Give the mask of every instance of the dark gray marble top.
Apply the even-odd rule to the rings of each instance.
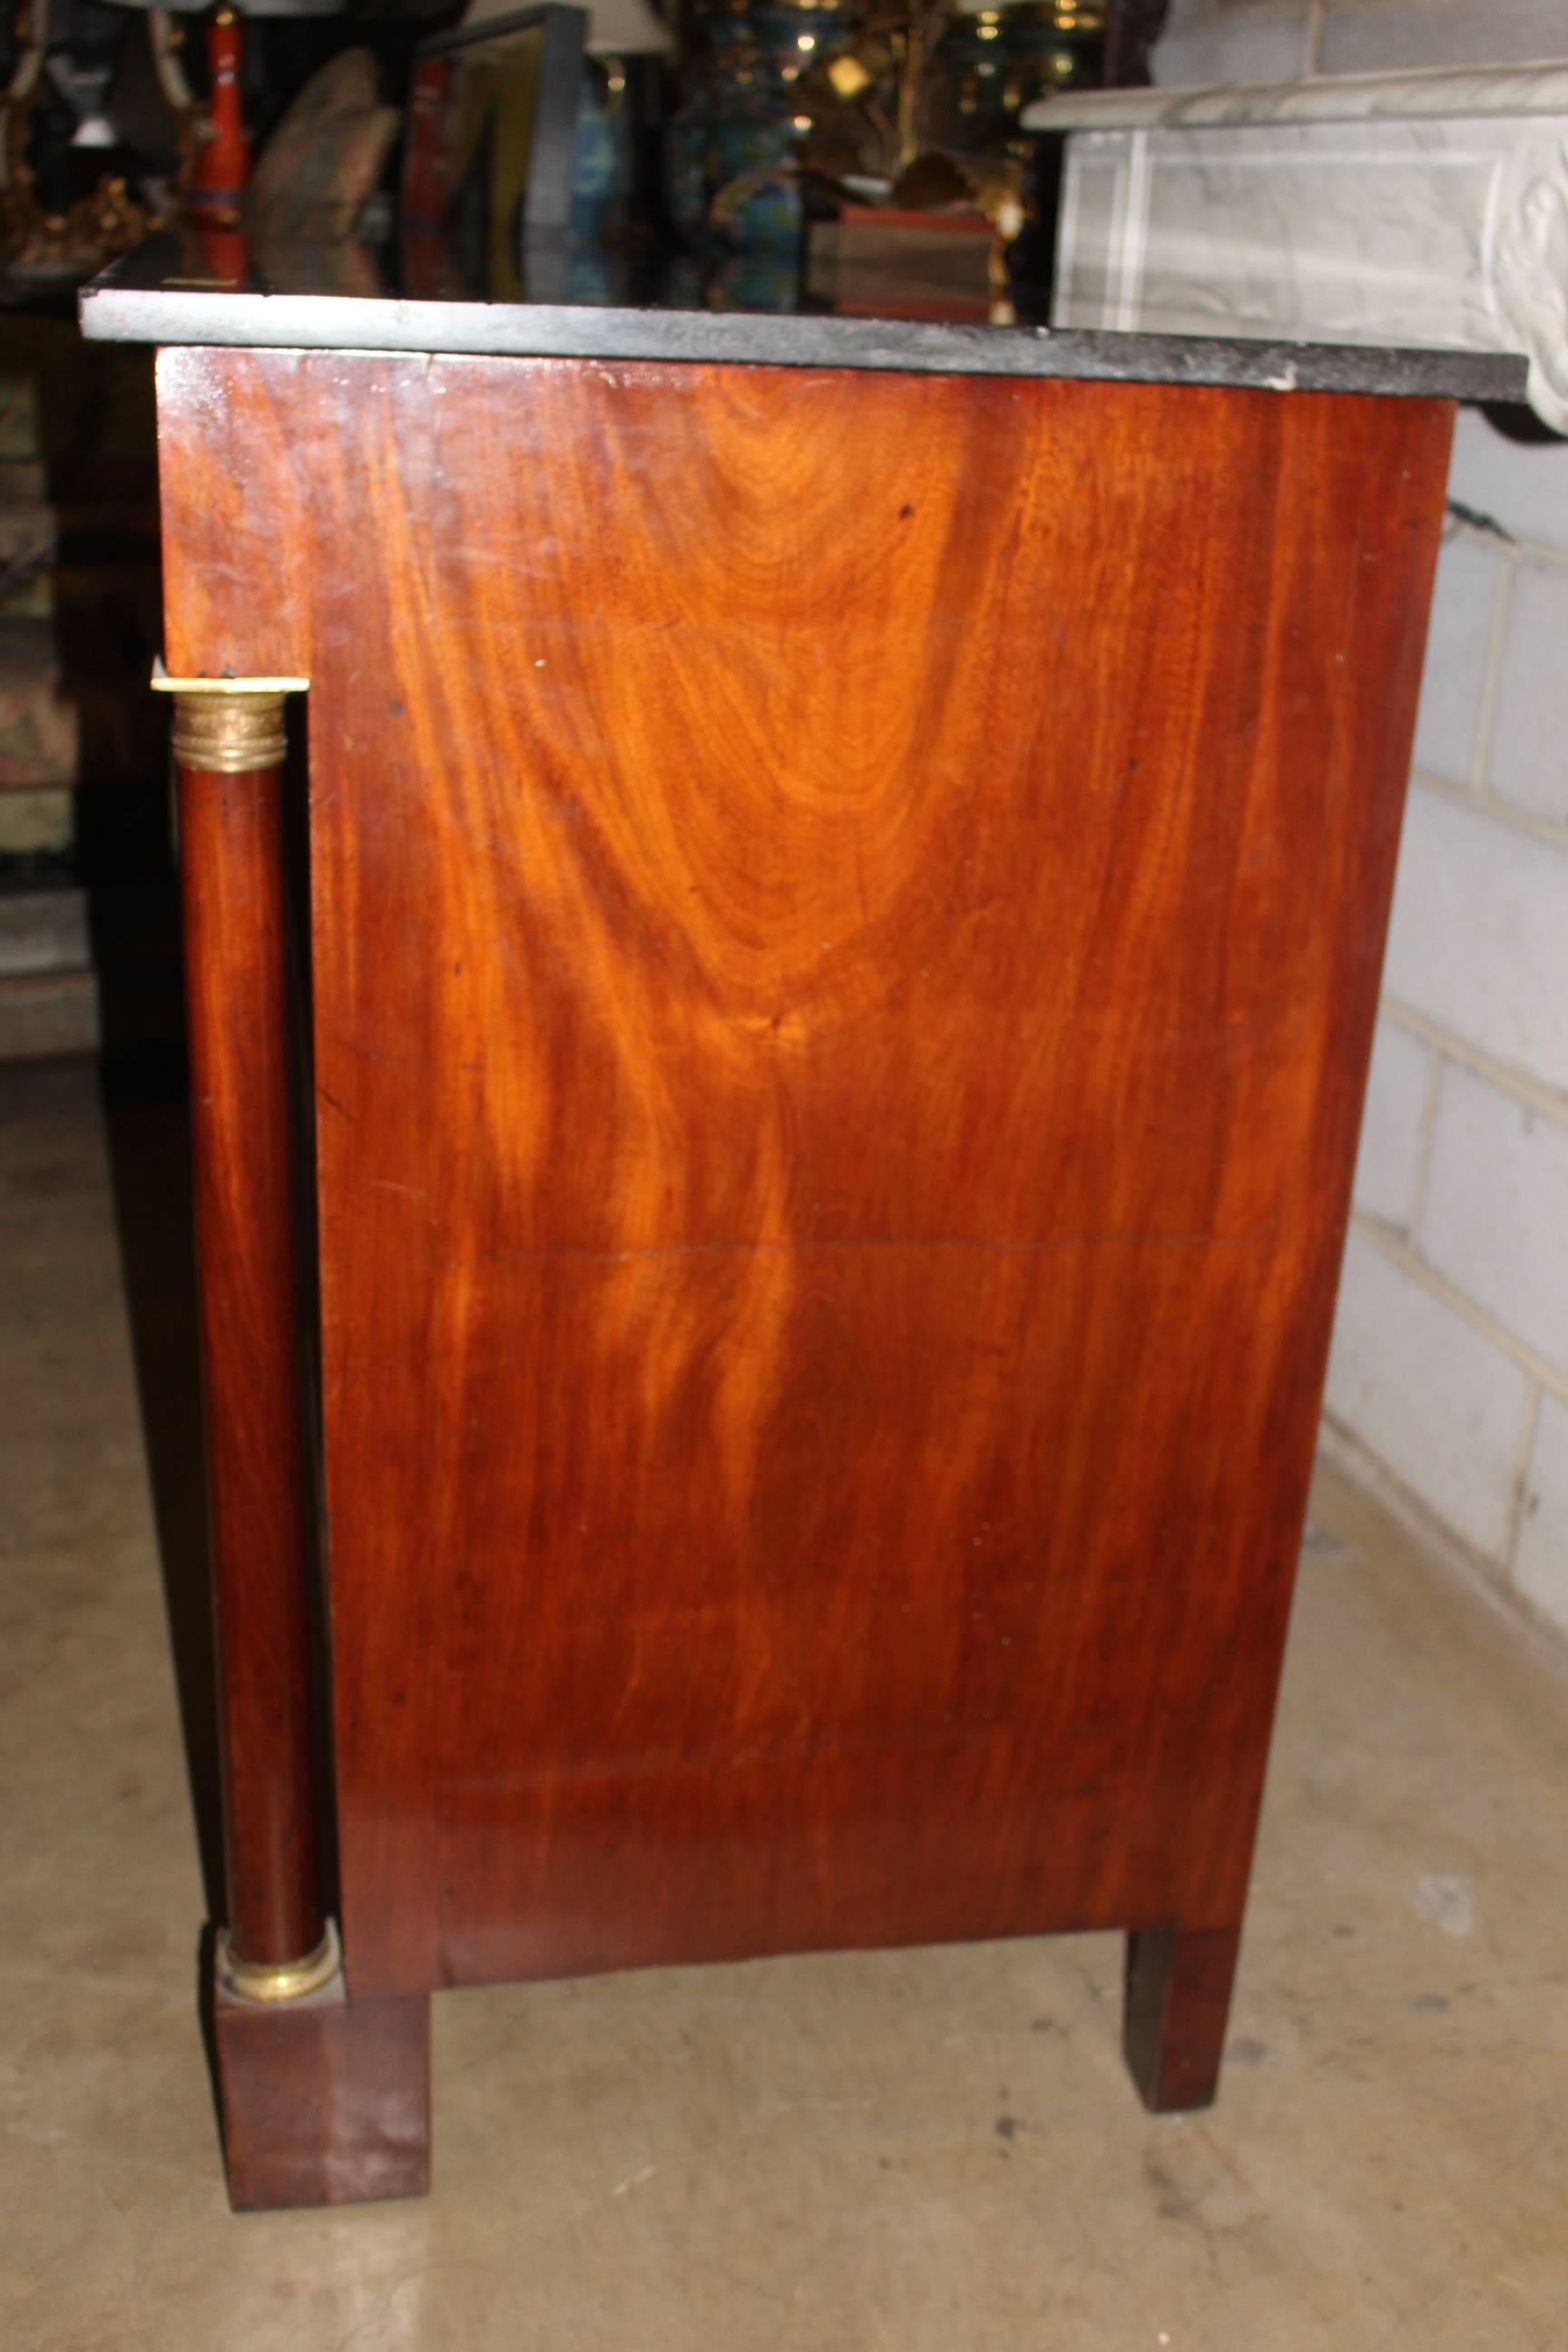
[[[387,293],[382,264],[353,249],[270,257],[267,279],[202,276],[203,261],[172,237],[152,239],[89,284],[79,298],[82,330],[89,339],[188,345],[741,363],[1186,383],[1500,401],[1523,399],[1527,361],[1512,354],[1050,330],[1041,326],[943,323],[804,309],[789,311],[696,307],[689,286],[679,299],[641,303],[574,292],[573,299],[492,301]]]

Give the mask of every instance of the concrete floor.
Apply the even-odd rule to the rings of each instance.
[[[1568,2347],[1568,2022],[1563,1856],[1568,1849],[1568,1717],[1563,1684],[1517,1633],[1436,1573],[1347,1488],[1321,1481],[1302,1580],[1225,2087],[1210,2116],[1152,2120],[1139,2111],[1117,2054],[1119,1940],[1099,1937],[783,1962],[443,1997],[436,2003],[437,2191],[426,2204],[234,2221],[226,2212],[193,1995],[195,1934],[204,1908],[158,1550],[175,1556],[174,1622],[187,1615],[194,1475],[178,1177],[166,1115],[116,1120],[114,1191],[90,1073],[66,1066],[0,1074],[0,1868],[5,1929],[0,2037],[0,2341],[12,2352],[231,2347],[233,2352],[980,2352],[980,2347],[1201,2347],[1203,2352]],[[199,1635],[179,1632],[188,1728],[202,1753]],[[132,1269],[134,1353],[115,1233],[117,1192]],[[147,1399],[156,1520],[138,1412],[137,1370]]]

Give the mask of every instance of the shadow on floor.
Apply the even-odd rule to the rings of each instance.
[[[183,1096],[172,1089],[129,1091],[109,1076],[105,1085],[105,1118],[119,1242],[192,1804],[208,1918],[223,1916],[223,1869],[214,1624],[209,1584],[188,1128]]]
[[[100,1082],[117,1231],[189,1783],[208,1921],[226,1917],[215,1618],[209,1572],[194,1214],[176,898],[171,887],[167,924],[156,926],[163,961],[149,943],[145,920],[118,928],[94,895],[94,942],[104,1020]],[[319,1383],[313,1337],[318,1319],[310,1201],[313,1164],[308,1081],[302,1076],[295,1125],[300,1225],[302,1340],[299,1395],[307,1427],[307,1452],[319,1487]],[[303,1566],[312,1600],[317,1757],[332,1753],[322,1545]],[[323,1902],[338,1914],[336,1829],[331,1769],[317,1771],[317,1840]],[[296,989],[300,1029],[295,1046],[301,1075],[308,1062],[306,983],[301,976]],[[136,991],[134,1018],[117,1027],[111,1009],[121,991]],[[309,1514],[321,1541],[318,1511]]]

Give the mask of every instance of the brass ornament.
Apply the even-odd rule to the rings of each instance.
[[[237,1998],[268,2005],[300,2000],[325,1988],[339,1972],[342,1961],[336,1927],[329,1920],[323,1937],[314,1952],[297,1961],[271,1964],[249,1962],[236,1950],[226,1929],[217,1937],[216,1970],[219,1988]]]
[[[184,769],[211,773],[247,773],[274,769],[285,759],[287,743],[283,707],[289,693],[306,690],[309,681],[303,677],[232,678],[171,678],[159,663],[153,671],[153,688],[175,697],[173,750],[175,760]]]
[[[275,768],[285,757],[284,695],[277,694],[227,698],[182,696],[177,701],[172,743],[176,761],[184,768],[209,772],[237,773]]]

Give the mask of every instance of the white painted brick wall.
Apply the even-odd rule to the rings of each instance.
[[[1432,1048],[1385,1017],[1378,1023],[1354,1185],[1355,1207],[1405,1234],[1414,1224],[1426,1153],[1427,1126],[1437,1062]]]
[[[1412,70],[1446,66],[1523,63],[1568,56],[1562,0],[1173,0],[1154,62],[1155,79],[1163,83],[1276,81],[1312,73],[1337,74]]]
[[[1372,1239],[1353,1232],[1346,1255],[1328,1383],[1328,1406],[1389,1469],[1477,1551],[1495,1560],[1504,1557],[1510,1545],[1533,1394],[1529,1379],[1445,1301],[1414,1282]]]
[[[1483,709],[1494,651],[1494,635],[1505,571],[1502,549],[1475,532],[1455,533],[1441,549],[1435,587],[1414,754],[1417,767],[1459,782],[1469,782],[1480,753]]]
[[[1426,68],[1529,62],[1567,52],[1563,0],[1325,0],[1315,68],[1324,74],[1416,70]]]
[[[1457,528],[1440,561],[1412,786],[1328,1388],[1328,1413],[1402,1492],[1434,1517],[1528,1608],[1568,1639],[1568,445],[1528,446],[1505,438],[1479,413],[1458,421],[1450,496],[1497,528]],[[1305,72],[1408,70],[1450,64],[1568,59],[1568,0],[1177,0],[1153,66],[1159,81],[1283,79]]]
[[[1558,1630],[1568,1634],[1568,1402],[1550,1394],[1542,1396],[1525,1488],[1514,1574],[1518,1589],[1533,1608]]]
[[[1432,1268],[1568,1380],[1568,1119],[1560,1122],[1468,1069],[1450,1064],[1442,1071],[1432,1135],[1430,1168],[1420,1234],[1420,1251]]]
[[[1517,562],[1513,570],[1487,775],[1494,791],[1539,816],[1568,828],[1568,559],[1552,562],[1542,558]]]
[[[1560,441],[1523,447],[1503,436],[1478,410],[1462,410],[1457,421],[1450,485],[1453,497],[1489,517],[1514,540],[1568,549],[1568,442]],[[1568,54],[1568,11],[1565,7],[1564,51]]]
[[[1172,0],[1166,29],[1160,44],[1156,64],[1157,79],[1166,83],[1253,82],[1293,79],[1309,70],[1310,55],[1309,12],[1295,0]]]
[[[1443,1026],[1466,1044],[1568,1093],[1568,836],[1561,849],[1497,821],[1489,810],[1435,789],[1418,776],[1409,794],[1384,980],[1386,993]]]

